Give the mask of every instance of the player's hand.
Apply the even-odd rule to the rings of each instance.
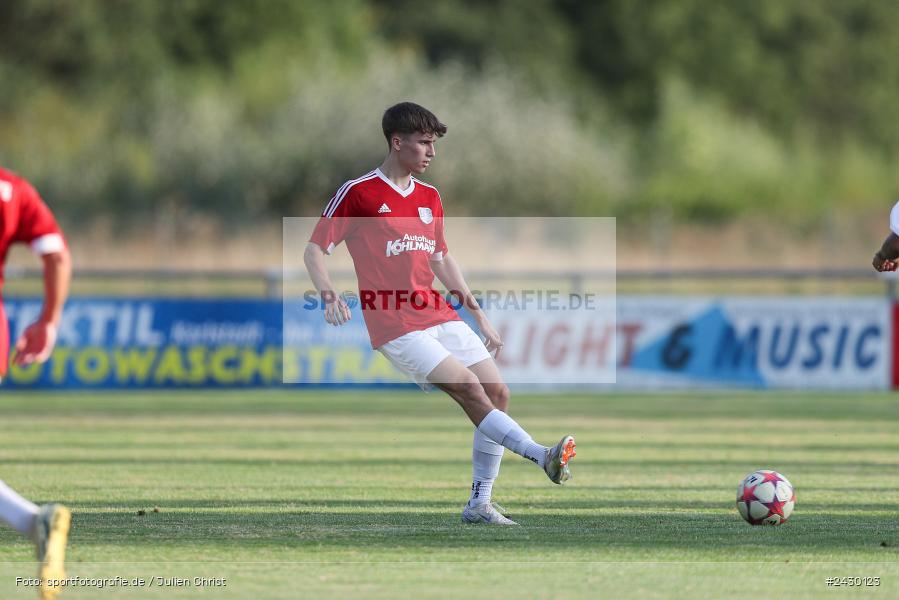
[[[896,271],[899,264],[894,260],[887,259],[879,252],[874,255],[872,263],[873,267],[879,272],[891,272]]]
[[[485,344],[488,351],[494,355],[494,359],[498,357],[504,345],[502,339],[498,333],[488,321],[485,318],[482,323],[479,324],[480,331],[485,338]]]
[[[337,326],[341,325],[349,321],[351,317],[351,313],[349,308],[345,301],[338,295],[336,299],[326,302],[324,314],[326,322],[332,325]]]
[[[15,353],[14,364],[21,366],[35,363],[44,363],[49,359],[57,339],[57,331],[54,324],[44,321],[37,321],[26,328],[15,344]]]

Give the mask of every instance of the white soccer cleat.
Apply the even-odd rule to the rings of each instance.
[[[544,471],[553,483],[561,484],[571,478],[570,471],[568,467],[568,461],[576,455],[576,445],[573,436],[568,435],[562,438],[558,444],[551,448],[547,449],[544,465]]]
[[[491,501],[490,503],[493,508],[503,516],[510,519],[510,515],[509,511],[497,502]]]
[[[466,505],[462,513],[462,522],[468,524],[503,525],[517,525],[519,524],[507,518],[498,512],[492,503],[485,503],[473,507]]]

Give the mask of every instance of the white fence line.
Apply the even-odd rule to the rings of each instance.
[[[606,280],[614,277],[619,282],[655,281],[662,283],[674,281],[704,282],[732,280],[757,281],[829,281],[883,282],[886,296],[893,298],[899,297],[899,273],[877,273],[870,268],[836,269],[697,269],[620,269],[616,271],[582,270],[498,270],[480,269],[466,270],[466,277],[473,280],[505,281],[526,279],[567,282],[573,291],[583,290],[586,281]],[[283,281],[299,281],[306,278],[305,271],[297,270],[283,271],[279,266],[260,269],[77,269],[74,276],[79,281],[85,280],[106,282],[147,281],[172,282],[186,281],[193,282],[260,282],[266,297],[280,297]],[[43,278],[41,269],[6,267],[5,280],[30,280]],[[332,271],[332,278],[336,280],[355,279],[354,272],[345,270]]]

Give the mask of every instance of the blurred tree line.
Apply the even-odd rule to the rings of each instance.
[[[683,221],[718,223],[748,216],[810,229],[833,215],[884,212],[899,191],[899,120],[893,115],[899,98],[899,3],[882,0],[728,0],[717,2],[698,0],[449,0],[424,4],[410,0],[79,0],[6,0],[0,8],[0,162],[32,179],[68,222],[88,224],[99,217],[139,225],[150,215],[213,216],[236,225],[286,215],[315,215],[340,183],[373,167],[385,151],[379,124],[382,110],[395,101],[411,99],[431,107],[451,127],[426,178],[439,185],[454,214],[581,215],[615,216],[634,224],[652,215]]]

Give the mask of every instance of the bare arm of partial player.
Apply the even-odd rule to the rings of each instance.
[[[485,337],[488,351],[496,351],[497,357],[503,345],[502,339],[490,323],[477,301],[472,294],[466,282],[459,266],[451,254],[444,253],[442,260],[431,260],[430,265],[433,272],[453,297],[454,302],[463,304],[473,316],[481,332]]]
[[[325,302],[324,316],[327,323],[337,326],[350,321],[351,315],[349,308],[336,292],[330,279],[325,260],[325,253],[317,243],[309,242],[306,247],[304,254],[304,264],[313,283],[320,296]]]
[[[896,271],[898,266],[897,259],[899,256],[899,236],[891,232],[882,245],[882,246],[874,256],[872,263],[873,267],[878,271],[882,272],[887,271]]]
[[[42,255],[44,278],[44,300],[41,314],[36,322],[28,326],[16,342],[14,364],[25,365],[35,362],[41,363],[46,361],[51,354],[56,341],[58,326],[61,318],[63,306],[67,297],[71,278],[71,262],[68,249],[64,248],[62,250]]]

